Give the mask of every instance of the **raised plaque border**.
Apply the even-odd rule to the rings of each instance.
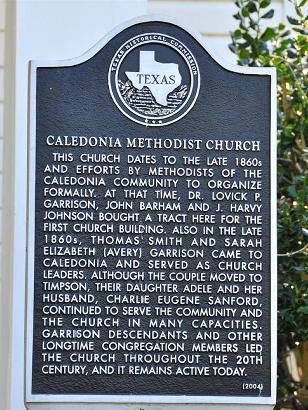
[[[276,403],[277,335],[277,240],[276,230],[277,224],[276,185],[276,166],[277,150],[276,145],[277,135],[276,68],[267,68],[245,67],[233,65],[216,56],[214,50],[207,44],[205,39],[198,32],[173,18],[160,15],[144,15],[130,20],[118,26],[106,35],[96,44],[82,55],[73,59],[48,61],[31,61],[29,65],[29,111],[28,134],[28,182],[27,241],[27,305],[26,341],[25,362],[26,366],[25,375],[25,403],[104,403],[123,403],[174,404],[178,403],[189,404],[255,404],[263,405]],[[65,67],[77,65],[90,59],[97,53],[114,37],[128,27],[147,22],[162,22],[177,25],[191,35],[220,66],[231,72],[248,75],[267,75],[271,77],[271,140],[270,145],[271,205],[270,209],[271,215],[271,311],[271,396],[265,397],[208,396],[128,395],[68,395],[32,394],[32,369],[34,297],[34,285],[35,205],[36,135],[36,85],[37,67]]]

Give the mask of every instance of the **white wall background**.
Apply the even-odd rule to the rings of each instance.
[[[223,59],[234,61],[234,57],[228,50],[229,32],[235,28],[236,23],[232,16],[236,10],[232,0],[38,0],[0,0],[0,258],[1,262],[0,281],[0,410],[23,410],[24,315],[25,297],[25,241],[27,174],[27,65],[30,59],[65,59],[79,55],[99,40],[102,36],[116,25],[135,16],[150,13],[170,15],[191,26],[205,36],[208,43]],[[288,0],[273,0],[276,11],[274,21],[285,21],[286,14],[290,15],[292,10]],[[16,178],[13,176],[16,168]]]

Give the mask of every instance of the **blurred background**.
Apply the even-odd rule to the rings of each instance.
[[[19,410],[23,408],[22,399],[23,381],[23,344],[25,292],[24,261],[25,239],[25,215],[16,219],[16,206],[24,207],[26,195],[26,179],[15,180],[15,164],[22,157],[22,166],[26,176],[26,135],[27,63],[29,56],[49,59],[74,57],[85,51],[116,25],[136,15],[149,14],[169,15],[190,26],[204,36],[208,47],[223,60],[244,65],[272,65],[279,70],[279,131],[278,138],[280,157],[278,165],[279,249],[279,319],[278,323],[279,351],[279,400],[277,408],[302,410],[308,408],[308,359],[307,244],[308,222],[307,161],[308,115],[307,108],[308,40],[307,1],[286,0],[112,0],[83,1],[79,0],[39,0],[5,1],[1,0],[0,5],[0,238],[1,269],[0,274],[0,363],[1,369],[0,392],[0,407],[4,410]],[[94,32],[84,42],[75,43],[76,25],[81,30]],[[53,52],[49,52],[50,39],[44,36],[44,26],[51,34],[53,21],[57,21],[53,35],[54,39]],[[87,14],[99,18],[102,23],[88,24]],[[69,9],[74,25],[67,25],[66,18]],[[19,58],[22,75],[15,67]],[[22,135],[17,132],[22,117]]]

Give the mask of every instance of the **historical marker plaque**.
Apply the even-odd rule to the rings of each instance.
[[[28,401],[117,402],[213,403],[273,403],[275,386],[275,262],[271,256],[275,251],[275,186],[274,181],[275,147],[275,75],[272,69],[231,68],[220,65],[188,30],[166,20],[156,21],[142,19],[135,21],[106,39],[81,58],[68,62],[32,63],[29,230]]]

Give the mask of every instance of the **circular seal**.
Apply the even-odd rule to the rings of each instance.
[[[110,93],[115,103],[122,113],[135,122],[148,126],[162,126],[170,124],[184,117],[192,108],[198,96],[200,85],[200,77],[198,65],[195,58],[188,48],[180,41],[165,34],[155,33],[145,33],[132,38],[122,45],[115,54],[111,62],[108,77]]]

